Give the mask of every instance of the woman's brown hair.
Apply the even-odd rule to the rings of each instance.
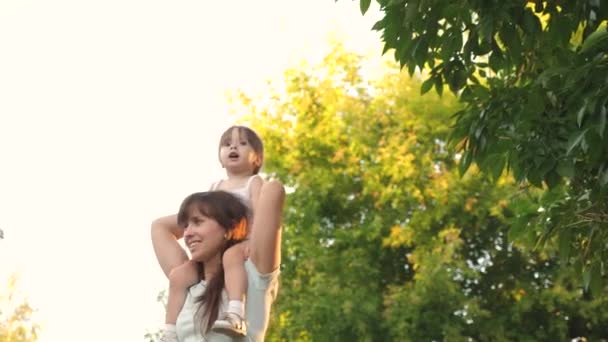
[[[253,170],[253,174],[258,174],[263,164],[264,156],[264,152],[263,143],[261,139],[257,133],[250,128],[245,126],[235,125],[227,129],[221,136],[218,151],[226,142],[230,142],[232,135],[233,130],[238,130],[239,135],[245,138],[255,152],[258,159],[255,169]]]
[[[187,197],[181,204],[177,217],[179,226],[185,227],[188,222],[190,209],[194,207],[200,214],[213,219],[221,226],[225,229],[225,244],[221,247],[221,255],[230,247],[245,240],[247,232],[247,220],[250,214],[248,208],[243,202],[233,195],[224,191],[212,191],[206,192],[195,193]],[[222,266],[210,279],[206,279],[206,288],[204,293],[195,301],[200,303],[195,315],[200,318],[203,331],[208,332],[218,316],[224,285],[224,271]],[[201,263],[199,263],[199,276],[204,278],[204,270]],[[203,317],[207,317],[207,322],[203,322]],[[203,312],[203,305],[207,309]]]

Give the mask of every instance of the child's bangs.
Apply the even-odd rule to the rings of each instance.
[[[234,128],[235,127],[231,127],[223,133],[220,139],[220,146],[224,145],[231,142],[232,131]]]
[[[232,132],[236,129],[240,139],[244,139],[250,144],[256,144],[256,138],[255,133],[249,129],[243,126],[232,126],[223,133],[220,139],[220,144],[222,145],[231,142],[232,136]]]

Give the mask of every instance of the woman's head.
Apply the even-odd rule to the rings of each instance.
[[[185,229],[184,240],[192,255],[192,260],[204,263],[220,257],[227,248],[243,240],[247,233],[247,219],[249,214],[247,206],[233,195],[222,191],[193,193],[182,202],[178,214],[178,224]]]
[[[263,163],[264,157],[263,143],[259,136],[251,129],[245,126],[231,126],[221,136],[218,150],[219,160],[223,167],[228,168],[232,168],[240,172],[247,170],[253,174],[257,174],[261,168]]]
[[[212,268],[218,271],[213,272],[205,279],[207,283],[205,291],[202,296],[196,300],[201,303],[197,311],[197,315],[201,320],[202,331],[208,331],[218,316],[221,299],[221,293],[224,286],[224,273],[221,262],[223,253],[231,246],[244,240],[247,233],[247,220],[249,212],[247,206],[232,194],[222,191],[194,193],[182,201],[178,215],[178,224],[185,228],[184,239],[192,255],[192,260],[196,261],[206,269]]]

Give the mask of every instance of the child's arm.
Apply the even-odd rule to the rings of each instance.
[[[153,221],[151,227],[151,235],[154,251],[160,266],[167,277],[169,277],[171,271],[176,267],[183,264],[188,261],[188,257],[186,253],[176,240],[180,239],[183,235],[183,229],[180,228],[177,223],[177,216],[175,215],[168,216],[159,218]]]

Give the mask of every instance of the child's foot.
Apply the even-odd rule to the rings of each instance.
[[[177,335],[175,331],[163,330],[163,332],[159,342],[178,342]]]
[[[214,323],[212,327],[212,331],[224,334],[233,337],[239,337],[246,336],[246,325],[244,319],[237,314],[229,312],[223,312]]]

